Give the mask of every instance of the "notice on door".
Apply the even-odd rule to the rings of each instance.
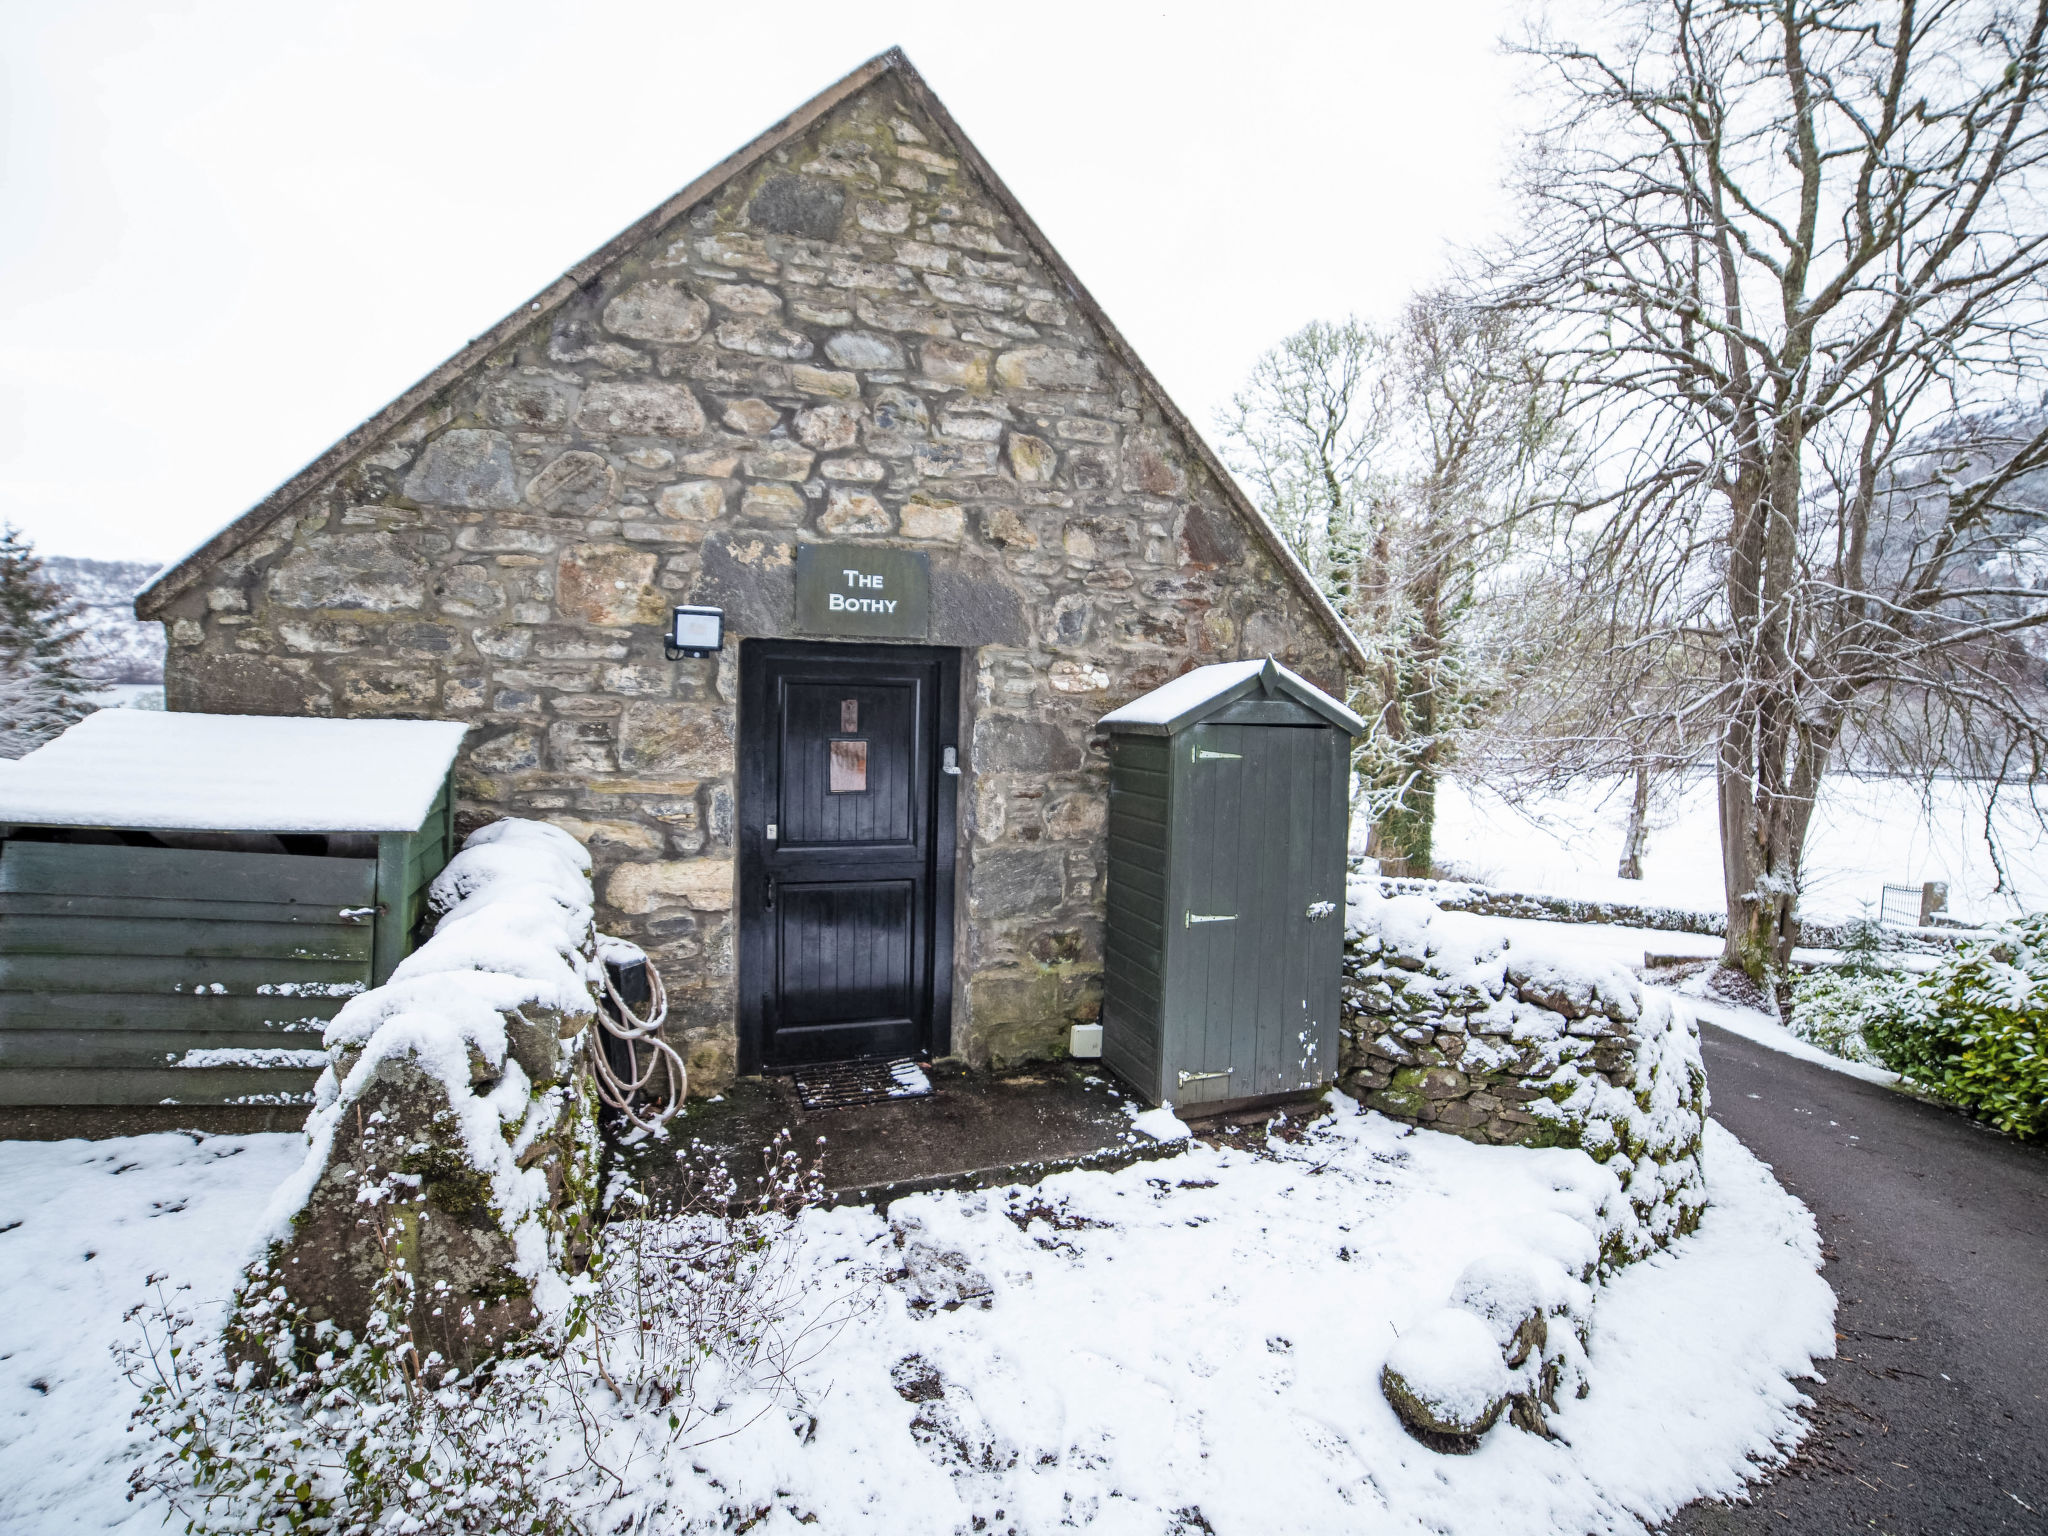
[[[931,605],[929,556],[921,552],[853,546],[799,545],[796,554],[796,626],[800,633],[834,636],[921,639],[928,635]]]
[[[867,789],[867,741],[838,739],[828,742],[829,764],[829,792],[834,794],[851,793],[865,793]]]

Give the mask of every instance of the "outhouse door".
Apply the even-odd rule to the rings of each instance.
[[[954,813],[940,758],[957,722],[958,653],[922,647],[751,641],[742,646],[740,900],[742,1066],[748,1070],[867,1058],[923,1055],[948,1044]]]
[[[1334,1078],[1342,960],[1346,750],[1330,746],[1334,726],[1203,723],[1172,738],[1180,784],[1176,812],[1205,834],[1176,838],[1185,859],[1177,914],[1182,930],[1168,947],[1184,970],[1172,992],[1193,1005],[1181,1014],[1169,1054],[1166,1093],[1180,1106],[1294,1091]]]

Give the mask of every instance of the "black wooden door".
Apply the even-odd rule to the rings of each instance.
[[[943,749],[956,745],[958,653],[928,648],[748,641],[741,650],[741,1029],[743,1070],[946,1050],[948,1043],[955,779],[941,771]]]

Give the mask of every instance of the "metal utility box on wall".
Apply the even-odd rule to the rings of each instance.
[[[1150,1101],[1188,1106],[1294,1092],[1333,1081],[1337,1067],[1350,745],[1365,723],[1330,696],[1271,660],[1200,667],[1103,718],[1110,735],[1109,856],[1103,1059]]]
[[[303,1103],[319,1075],[322,1028],[350,996],[383,982],[411,947],[429,883],[453,854],[451,767],[466,727],[436,722],[300,719],[102,710],[16,763],[0,764],[0,1106]]]

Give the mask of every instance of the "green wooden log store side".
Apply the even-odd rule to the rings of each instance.
[[[1185,1105],[1295,1090],[1334,1077],[1338,1036],[1348,736],[1289,699],[1237,700],[1169,737],[1121,732],[1112,737],[1104,1049],[1106,1062],[1150,1098]],[[1317,901],[1332,902],[1335,910],[1313,919],[1308,910]]]
[[[454,850],[452,782],[445,777],[434,803],[416,832],[383,834],[378,839],[377,884],[380,908],[376,923],[373,984],[382,986],[398,963],[411,950],[413,936],[426,911],[426,891],[435,875],[449,862]]]
[[[453,853],[452,802],[446,782],[418,832],[380,836],[376,860],[9,841],[0,850],[0,1105],[295,1102],[308,1095],[319,1070],[300,1066],[174,1065],[196,1050],[318,1050],[324,1025],[351,995],[384,980],[406,952],[425,907],[425,889]]]

